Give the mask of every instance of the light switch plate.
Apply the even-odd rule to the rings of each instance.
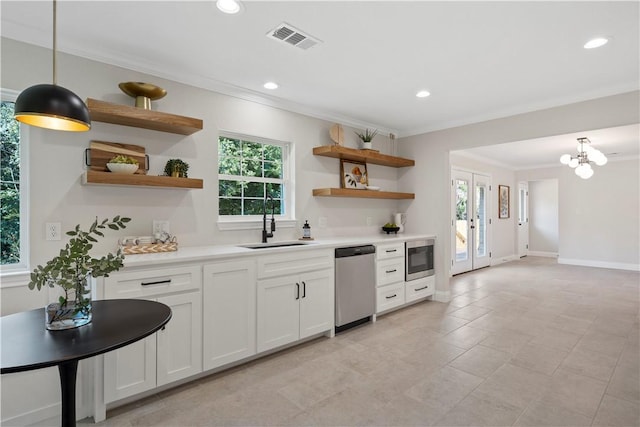
[[[61,240],[61,222],[49,222],[45,224],[45,236],[47,241],[57,241]]]

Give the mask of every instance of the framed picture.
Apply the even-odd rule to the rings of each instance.
[[[499,206],[498,205],[499,217],[501,219],[505,219],[510,217],[510,199],[509,201],[510,193],[510,187],[503,185],[499,185],[499,198],[498,202]]]
[[[360,189],[366,189],[368,182],[367,167],[365,163],[356,162],[342,159],[340,164],[341,180],[341,188]]]

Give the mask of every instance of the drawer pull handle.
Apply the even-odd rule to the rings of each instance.
[[[390,296],[387,296],[384,298],[389,299],[394,298],[398,295],[396,294],[394,294]]]
[[[299,283],[296,283],[296,298],[294,299],[299,300],[300,298],[300,287]]]
[[[165,280],[149,282],[142,282],[141,285],[144,286],[154,285],[163,284],[169,284],[171,283],[171,279],[167,279]]]
[[[397,272],[397,269],[392,269],[394,270],[386,270],[386,273],[392,273]]]
[[[302,298],[305,298],[306,296],[306,283],[303,281],[302,280],[303,290]]]
[[[415,292],[426,289],[429,287],[428,285],[420,288],[413,289],[415,290],[413,291],[417,291]]]
[[[394,250],[386,250],[386,253],[390,253],[397,252],[397,249],[392,249]]]

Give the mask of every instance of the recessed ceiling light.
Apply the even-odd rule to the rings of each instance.
[[[609,39],[603,37],[600,37],[589,40],[584,46],[585,49],[591,49],[600,47],[608,43]]]
[[[236,14],[242,10],[242,5],[239,0],[217,0],[216,3],[217,8],[221,11],[228,14]]]
[[[263,85],[264,87],[265,88],[271,90],[277,89],[279,87],[277,83],[273,82],[268,82]]]
[[[424,98],[430,96],[430,92],[429,92],[425,90],[422,90],[416,93],[416,97],[420,98]]]

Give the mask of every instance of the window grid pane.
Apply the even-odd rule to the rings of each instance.
[[[0,193],[1,199],[0,238],[1,265],[17,264],[21,262],[20,233],[20,130],[18,122],[14,118],[14,103],[2,101],[0,105],[0,111],[1,115],[0,122],[1,151],[0,158]]]

